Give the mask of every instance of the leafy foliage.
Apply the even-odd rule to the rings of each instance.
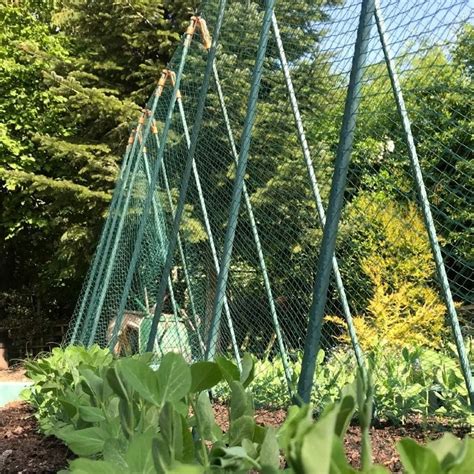
[[[142,103],[168,60],[194,6],[192,1],[164,1],[149,3],[140,0],[107,2],[66,0],[57,2],[41,2],[22,0],[18,2],[0,2],[2,29],[0,36],[0,87],[2,91],[0,137],[0,192],[1,290],[6,292],[5,299],[18,298],[28,313],[24,319],[22,311],[15,312],[13,305],[3,306],[0,314],[15,341],[28,333],[29,320],[67,319],[71,314],[103,220],[128,135],[128,127],[139,114],[135,101]]]
[[[366,276],[371,285],[365,288],[365,294],[369,295],[367,303],[359,303],[360,307],[365,308],[364,313],[354,317],[354,322],[361,345],[365,350],[373,350],[381,345],[399,347],[406,345],[423,346],[436,348],[440,347],[445,329],[445,306],[432,284],[435,274],[435,269],[429,244],[420,213],[414,205],[393,204],[383,193],[375,194],[360,194],[353,202],[348,211],[348,225],[351,229],[351,239],[355,239],[357,245],[351,248],[351,253],[343,267],[349,269],[349,263],[360,269],[361,274]],[[334,321],[345,328],[345,323],[342,319],[330,316],[329,321]],[[343,331],[342,341],[348,342],[347,332]]]
[[[0,126],[1,259],[2,287],[5,300],[16,302],[1,308],[1,316],[18,339],[29,321],[69,317],[101,227],[129,131],[158,74],[169,58],[197,2],[193,0],[146,2],[142,0],[37,2],[25,0],[0,4],[3,21],[0,37],[1,87],[7,92],[0,108],[3,120]],[[395,345],[424,344],[433,347],[441,344],[443,312],[433,284],[433,271],[426,243],[422,243],[423,225],[415,210],[415,197],[408,182],[408,162],[402,134],[393,103],[386,100],[387,79],[377,82],[383,63],[369,69],[368,80],[381,85],[362,102],[367,118],[357,139],[347,196],[352,209],[359,207],[368,215],[362,221],[351,216],[341,230],[343,280],[350,295],[355,295],[356,323],[366,347],[375,346],[381,334]],[[267,61],[273,79],[264,79],[253,139],[248,183],[283,330],[291,349],[301,350],[302,338],[292,334],[304,325],[311,294],[311,279],[322,233],[315,223],[315,209],[293,124],[286,113],[287,96],[275,46],[270,44]],[[472,65],[469,58],[473,27],[465,26],[451,51],[429,47],[403,68],[402,83],[442,241],[456,297],[466,302],[470,299],[471,247],[466,237],[472,217],[469,204],[472,175],[470,156]],[[326,31],[313,26],[322,24],[332,8],[343,1],[280,2],[279,13],[281,28],[295,82],[308,137],[317,163],[317,173],[325,201],[338,137],[337,119],[345,91],[332,56],[319,47]],[[238,43],[223,37],[219,65],[225,77],[240,85],[239,92],[226,96],[227,106],[241,122],[245,113],[244,95],[248,90],[261,14],[257,2],[231,2],[225,25],[239,37]],[[238,262],[232,306],[243,322],[239,340],[251,334],[250,348],[260,355],[268,340],[266,328],[271,318],[262,298],[258,262],[246,249],[253,248],[253,235],[246,219],[240,219],[234,259]],[[224,228],[228,213],[222,197],[229,194],[234,169],[219,158],[228,138],[223,125],[210,116],[202,131],[209,143],[208,160],[214,164],[203,184],[208,201],[216,203],[212,213],[215,228]],[[184,234],[190,243],[208,251],[198,208],[188,206]],[[383,197],[392,200],[386,218],[373,205]],[[214,91],[208,100],[211,110],[219,108]],[[341,309],[334,293],[329,300],[335,310]],[[271,242],[284,228],[286,240]],[[401,221],[409,221],[413,232],[405,232]],[[245,61],[239,62],[239,51],[249,51]],[[397,242],[391,233],[407,237]],[[337,344],[337,339],[331,338],[326,345]],[[439,73],[425,74],[430,67]],[[267,144],[271,140],[273,148],[269,154]],[[361,271],[355,278],[354,267]]]
[[[260,470],[279,466],[279,452],[274,430],[257,426],[254,418],[252,395],[244,389],[253,379],[253,360],[247,355],[241,374],[232,362],[222,359],[217,362],[199,362],[190,366],[180,354],[168,353],[160,360],[156,371],[150,367],[151,354],[114,360],[109,352],[94,346],[89,350],[79,347],[70,347],[64,350],[56,349],[50,357],[27,363],[27,374],[36,382],[26,396],[37,409],[37,415],[43,430],[61,438],[77,456],[102,458],[98,460],[79,458],[71,463],[71,472],[169,472],[174,469],[183,470],[185,465],[194,472],[225,471],[245,471],[252,468]],[[231,391],[229,432],[225,433],[216,425],[207,390],[212,388],[224,379]]]
[[[151,354],[114,360],[108,351],[94,347],[89,350],[71,346],[63,351],[58,349],[51,356],[28,364],[28,372],[35,382],[30,392],[30,399],[36,408],[43,427],[63,440],[79,457],[70,463],[70,473],[121,473],[136,472],[159,473],[205,473],[254,471],[272,473],[280,471],[280,450],[284,455],[289,473],[327,474],[384,473],[386,468],[373,465],[369,429],[372,421],[373,385],[359,374],[354,384],[343,386],[336,402],[327,404],[317,421],[313,422],[313,408],[309,405],[290,407],[286,421],[278,430],[259,426],[255,423],[252,396],[244,387],[252,385],[254,367],[252,359],[247,355],[242,373],[227,359],[190,365],[178,354],[168,353],[160,360],[157,370],[150,368]],[[459,473],[471,466],[474,453],[474,440],[467,438],[462,441],[448,434],[424,447],[409,439],[402,440],[398,447],[406,472]],[[216,423],[207,391],[222,380],[228,385],[230,390],[229,430],[224,434]],[[350,466],[344,454],[343,438],[356,410],[362,431],[362,471],[357,471]],[[54,410],[45,410],[45,399],[49,401]]]
[[[460,370],[455,347],[450,345],[441,351],[411,346],[395,348],[381,344],[378,348],[366,353],[372,377],[371,383],[373,387],[374,411],[377,420],[388,420],[394,424],[403,424],[416,414],[424,417],[448,415],[463,422],[472,423],[472,419],[467,392],[462,374]],[[353,356],[346,346],[327,353],[319,351],[314,386],[311,399],[314,411],[321,413],[327,405],[337,400],[343,387],[354,382],[357,366]],[[257,360],[255,364],[255,378],[252,384],[252,393],[262,407],[278,409],[290,404],[291,398],[287,387],[281,358],[276,357],[271,360]],[[302,355],[298,353],[292,356],[291,370],[293,374],[295,386],[301,367]],[[218,385],[215,390],[215,395],[224,400],[228,398],[230,391],[226,385]],[[466,349],[472,362],[473,357],[472,342],[468,341]]]
[[[471,282],[473,263],[469,231],[472,220],[471,192],[474,174],[471,157],[472,145],[472,46],[473,30],[472,25],[466,25],[459,30],[457,39],[450,50],[436,46],[431,46],[415,57],[401,55],[400,62],[408,61],[410,70],[401,74],[401,86],[403,91],[430,202],[454,295],[459,300],[469,302],[472,298]],[[382,192],[401,202],[417,203],[414,191],[404,134],[397,112],[383,92],[390,87],[384,64],[376,64],[369,72],[369,80],[375,81],[373,93],[364,98],[361,108],[365,110],[364,136],[358,140],[349,179],[351,193],[368,192]],[[386,137],[379,141],[374,137]]]

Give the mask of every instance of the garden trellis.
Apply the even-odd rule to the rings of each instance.
[[[442,351],[453,341],[470,403],[474,406],[474,390],[468,346],[472,308],[472,199],[472,64],[468,58],[472,13],[467,0],[380,0],[308,2],[207,1],[202,5],[132,130],[107,217],[68,335],[68,343],[108,346],[117,353],[181,351],[189,360],[212,359],[219,353],[231,354],[238,363],[246,350],[270,364],[278,357],[283,367],[281,382],[308,402],[313,388],[318,351],[324,348],[323,364],[352,348],[355,366],[365,367],[373,350],[400,351],[406,346]]]

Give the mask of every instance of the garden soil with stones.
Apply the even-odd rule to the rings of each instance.
[[[31,408],[25,402],[16,402],[0,409],[0,473],[53,473],[66,467],[73,455],[62,442],[53,437],[47,437],[40,434]],[[403,437],[409,436],[421,442],[440,437],[444,432],[449,431],[459,437],[463,437],[470,430],[461,428],[451,428],[445,423],[432,423],[424,425],[415,420],[401,427],[383,425],[372,428],[371,432],[374,458],[374,462],[385,466],[393,472],[400,472],[400,464],[395,445]],[[351,464],[355,467],[360,467],[360,429],[356,426],[350,426],[345,439],[345,450]],[[286,415],[284,410],[271,411],[259,409],[256,413],[257,423],[269,426],[278,426],[282,424]],[[217,422],[225,431],[228,427],[228,409],[223,405],[215,404],[214,409]]]
[[[54,473],[67,466],[68,460],[73,455],[62,442],[53,436],[47,437],[39,433],[37,424],[30,406],[23,402],[14,402],[0,409],[0,473]]]

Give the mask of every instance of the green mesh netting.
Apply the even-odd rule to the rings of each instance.
[[[167,68],[177,76],[164,74],[165,84],[151,97],[141,118],[135,123],[107,218],[71,326],[67,342],[108,346],[120,355],[152,349],[159,354],[172,350],[182,352],[189,361],[225,353],[237,359],[247,350],[260,361],[259,370],[292,385],[300,371],[321,246],[324,212],[328,205],[336,155],[341,146],[344,109],[363,2],[373,8],[373,1],[276,1],[274,17],[267,15],[268,44],[266,44],[264,13],[272,2],[236,1],[205,1],[200,10],[217,45],[213,64],[208,59],[214,49],[208,50],[202,24],[195,20],[194,36],[186,35]],[[448,280],[440,280],[427,233],[423,210],[407,143],[407,131],[398,112],[379,30],[371,13],[372,27],[366,39],[367,52],[358,83],[357,121],[345,189],[339,189],[344,199],[322,325],[319,360],[327,365],[338,362],[350,373],[368,356],[379,352],[402,358],[403,350],[422,351],[415,360],[431,368],[435,384],[440,357],[450,352],[456,361],[448,367],[464,385],[457,357],[469,364],[469,351],[461,348],[472,334],[473,300],[472,218],[473,178],[472,141],[472,11],[467,0],[388,0],[376,2],[385,24],[385,37],[400,83]],[[246,159],[241,200],[234,202],[239,181],[235,162]],[[183,207],[177,236],[172,229],[181,194]],[[216,24],[221,5],[224,13],[220,34],[216,37]],[[171,242],[172,268],[164,272]],[[457,349],[451,348],[453,327],[457,330]],[[254,108],[249,100],[252,90],[258,99]],[[237,218],[233,233],[232,204]],[[447,282],[453,298],[446,300]],[[206,101],[200,114],[199,99]],[[259,68],[258,52],[264,56]]]

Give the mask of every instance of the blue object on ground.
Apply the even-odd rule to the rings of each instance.
[[[31,385],[31,382],[23,381],[15,381],[11,382],[0,382],[0,408],[8,403],[15,401],[20,400],[20,394],[23,389]]]

